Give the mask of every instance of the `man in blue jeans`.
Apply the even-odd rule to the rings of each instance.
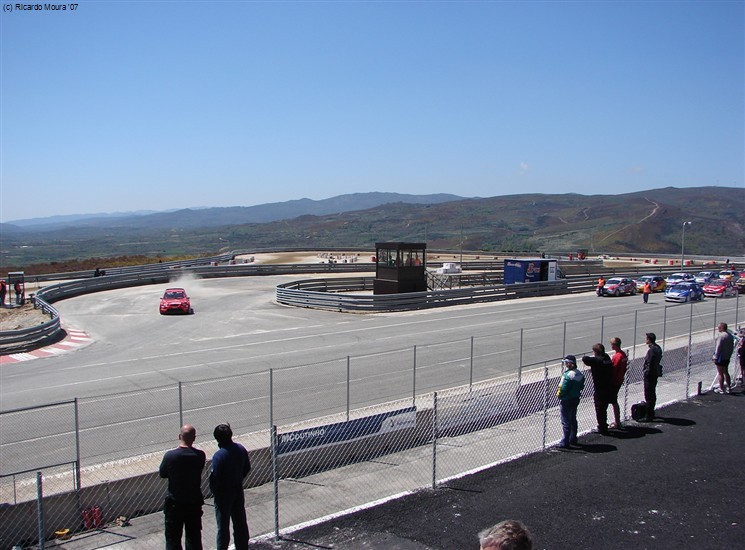
[[[250,470],[250,463],[247,451],[241,444],[232,441],[232,430],[229,424],[220,424],[215,429],[213,434],[218,444],[219,449],[212,457],[210,480],[210,488],[214,498],[214,502],[217,527],[216,545],[218,550],[227,550],[230,540],[230,523],[232,519],[235,550],[247,550],[248,546],[249,534],[246,515],[243,482]]]
[[[577,368],[576,357],[572,355],[568,355],[562,360],[562,364],[564,371],[558,389],[557,394],[559,401],[563,438],[560,443],[559,447],[567,449],[577,444],[577,434],[578,430],[577,419],[577,411],[580,400],[581,393],[584,387],[585,381],[584,374]]]

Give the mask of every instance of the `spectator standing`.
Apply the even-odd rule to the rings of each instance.
[[[196,429],[190,425],[184,425],[179,432],[180,446],[164,454],[159,470],[160,477],[168,479],[168,490],[164,505],[165,527],[165,550],[181,550],[182,531],[185,532],[185,550],[201,550],[202,508],[204,501],[201,489],[202,474],[207,459],[204,451],[192,447],[196,437]]]
[[[596,292],[598,296],[602,296],[603,292],[603,287],[605,286],[606,282],[606,281],[603,276],[600,276],[598,280]]]
[[[604,435],[608,435],[607,408],[610,402],[613,364],[602,343],[596,343],[592,348],[594,356],[584,356],[582,360],[584,364],[590,366],[594,389],[593,395],[598,427],[598,432]]]
[[[646,304],[648,303],[649,295],[651,294],[652,290],[651,285],[649,281],[645,281],[643,288],[643,303]]]
[[[4,279],[0,279],[0,307],[4,307],[5,303],[5,298],[7,290],[7,288],[6,283]]]
[[[717,372],[719,387],[714,390],[717,393],[724,393],[729,394],[731,390],[731,381],[728,368],[732,354],[734,350],[734,336],[729,332],[727,323],[721,322],[718,325],[718,333],[715,342],[715,349],[713,359]]]
[[[740,327],[738,331],[737,356],[739,360],[739,364],[740,370],[739,379],[741,386],[745,386],[745,327]]]
[[[612,406],[614,417],[614,422],[610,426],[611,429],[617,429],[621,427],[620,408],[618,401],[618,397],[620,390],[623,385],[628,365],[628,359],[627,355],[621,348],[621,339],[617,337],[613,337],[610,341],[611,347],[614,353],[611,359],[612,363],[612,374],[610,400],[610,405]]]
[[[654,421],[654,411],[656,403],[656,388],[658,379],[662,374],[661,362],[662,358],[662,349],[656,343],[656,337],[655,333],[650,332],[646,334],[646,341],[648,348],[643,367],[644,396],[647,406],[645,420],[649,422]]]
[[[15,303],[18,305],[23,305],[22,300],[22,292],[23,294],[22,287],[20,281],[15,281],[14,286],[15,299]]]
[[[533,542],[531,534],[521,522],[514,520],[505,520],[479,533],[480,550],[532,550],[533,546]]]
[[[577,434],[578,430],[577,419],[577,411],[585,381],[584,374],[577,367],[575,355],[567,355],[562,361],[562,365],[564,369],[557,392],[559,403],[561,422],[563,433],[563,438],[560,443],[560,447],[567,448],[577,444]]]
[[[212,458],[212,462],[210,478],[210,488],[213,493],[217,526],[216,544],[218,550],[227,550],[230,540],[230,523],[232,519],[235,550],[244,550],[248,549],[249,533],[245,508],[245,500],[243,488],[243,481],[250,471],[250,463],[248,453],[242,445],[232,441],[232,430],[229,424],[220,424],[215,429],[213,434],[218,444],[219,449]]]

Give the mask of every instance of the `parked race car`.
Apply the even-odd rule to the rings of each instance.
[[[743,275],[736,281],[736,285],[739,293],[745,293],[745,275]]]
[[[668,276],[665,280],[668,287],[675,284],[688,281],[694,281],[694,276],[689,273],[682,272],[678,273],[674,273]]]
[[[715,279],[704,285],[703,290],[706,297],[728,297],[735,296],[739,293],[737,287],[733,281],[729,279]]]
[[[183,288],[168,288],[165,292],[160,301],[160,314],[175,313],[189,314],[193,313],[193,309],[191,307],[190,299],[186,292]]]
[[[603,287],[602,286],[601,292],[603,296],[620,296],[621,294],[628,295],[633,295],[637,293],[637,288],[636,284],[632,279],[615,277],[614,278],[608,279]]]
[[[665,292],[665,301],[681,302],[698,301],[704,299],[704,293],[702,287],[698,284],[694,282],[685,282],[675,284],[667,288]]]
[[[723,279],[727,279],[735,281],[736,280],[740,277],[740,273],[738,271],[734,270],[723,270],[719,272],[719,278]]]
[[[702,284],[707,284],[710,280],[719,278],[718,272],[712,271],[701,271],[696,275],[694,279],[696,283]]]
[[[645,284],[648,280],[650,283],[652,292],[660,292],[664,291],[666,287],[666,283],[663,277],[659,275],[645,275],[635,281],[638,292],[642,292]]]

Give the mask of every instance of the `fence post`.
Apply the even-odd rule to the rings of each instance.
[[[665,350],[666,339],[667,317],[667,309],[668,309],[667,305],[664,306],[663,319],[663,330],[662,347],[663,353]]]
[[[346,364],[346,420],[349,421],[350,409],[350,357],[348,354]]]
[[[37,517],[39,544],[39,550],[43,550],[45,547],[44,520],[43,513],[43,480],[41,471],[37,471],[36,475],[37,485]]]
[[[566,356],[566,341],[567,327],[567,323],[568,322],[564,321],[563,326],[563,330],[562,351],[562,358]]]
[[[604,315],[602,315],[601,318],[600,334],[600,338],[599,342],[604,342]]]
[[[687,399],[689,395],[690,387],[690,380],[692,360],[692,336],[693,314],[693,302],[690,305],[689,329],[688,338],[688,345],[686,357],[687,364],[686,375],[686,389],[685,398]]]
[[[543,415],[542,446],[542,450],[546,451],[547,429],[547,423],[548,401],[548,367],[546,362],[544,362],[544,400]]]
[[[273,481],[274,505],[274,537],[275,541],[280,539],[279,528],[279,510],[278,471],[276,446],[277,438],[277,427],[272,424],[271,431],[271,437],[270,446]]]
[[[413,362],[412,385],[412,405],[415,406],[416,394],[416,357],[417,347],[415,344],[413,347]]]
[[[273,369],[270,368],[269,371],[269,413],[270,428],[274,426],[274,420],[273,413],[274,409],[273,404]]]
[[[716,338],[717,334],[717,325],[718,323],[717,318],[718,304],[719,300],[715,298],[714,302],[715,306],[714,308],[713,331],[713,337]]]
[[[638,310],[635,310],[634,315],[633,346],[633,359],[637,358],[636,357],[636,344],[637,340],[638,318]]]
[[[739,317],[739,304],[740,292],[738,291],[736,295],[735,310],[735,326],[734,324],[735,331],[738,327]]]
[[[518,380],[518,387],[522,386],[521,385],[522,366],[523,362],[523,333],[524,329],[522,327],[520,330],[520,338],[519,357]]]
[[[475,337],[471,336],[470,341],[470,362],[469,385],[469,393],[472,389],[473,379],[473,373],[474,351],[474,338]]]
[[[624,396],[623,415],[622,420],[628,420],[628,393],[629,383],[628,368],[627,373],[624,379]],[[629,354],[627,349],[627,361]]]
[[[76,491],[79,491],[81,487],[81,479],[80,456],[80,438],[79,415],[79,402],[77,396],[74,400],[74,412],[75,434],[76,465],[75,472],[75,477]]]
[[[432,438],[433,442],[432,447],[432,489],[436,490],[436,469],[437,447],[438,429],[437,431],[438,421],[437,415],[438,397],[436,390],[433,395],[432,424]]]
[[[179,414],[179,428],[184,425],[183,412],[183,398],[182,383],[180,380],[178,383],[178,392]]]

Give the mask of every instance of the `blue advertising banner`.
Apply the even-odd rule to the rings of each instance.
[[[285,454],[338,443],[351,441],[374,435],[416,427],[416,407],[409,407],[353,420],[286,433],[278,434],[277,454]]]

